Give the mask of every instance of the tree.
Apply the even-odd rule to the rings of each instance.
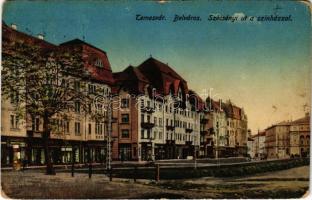
[[[17,98],[16,105],[16,112],[25,117],[29,122],[29,118],[40,117],[43,121],[43,125],[42,136],[44,149],[46,168],[46,174],[55,174],[51,160],[51,156],[49,146],[50,135],[53,124],[51,118],[56,115],[62,116],[66,116],[68,110],[74,108],[76,102],[81,103],[81,109],[86,109],[86,105],[89,105],[91,100],[83,90],[77,89],[77,83],[82,80],[85,80],[89,75],[85,69],[81,54],[79,49],[71,49],[70,51],[61,47],[44,47],[19,41],[12,41],[4,38],[2,45],[2,93],[5,98]]]

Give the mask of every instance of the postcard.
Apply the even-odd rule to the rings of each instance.
[[[105,0],[19,1],[2,1],[1,86],[1,194],[3,198],[22,199],[198,199],[241,199],[308,198],[310,182],[311,66],[311,3],[307,1],[278,0],[248,1],[243,0],[229,1],[205,0],[177,1],[115,1]]]

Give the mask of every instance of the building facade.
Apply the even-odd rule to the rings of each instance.
[[[198,155],[200,134],[200,115],[196,106],[199,97],[192,92],[188,90],[186,81],[169,66],[151,57],[137,67],[130,66],[121,72],[114,73],[114,77],[116,81],[115,89],[115,93],[119,98],[121,102],[121,109],[113,109],[113,116],[117,118],[117,124],[114,126],[113,133],[116,139],[113,149],[113,159],[139,160],[149,160],[170,159],[185,158],[188,156]]]
[[[310,115],[308,112],[304,117],[291,122],[290,129],[290,153],[291,157],[298,156],[302,157],[306,157],[310,155]]]
[[[103,101],[96,104],[94,102],[88,105],[88,109],[83,109],[83,102],[76,100],[73,107],[60,112],[51,117],[51,133],[49,141],[49,145],[52,157],[53,163],[66,163],[74,161],[77,162],[85,162],[87,158],[86,154],[90,153],[91,161],[104,162],[107,144],[106,140],[108,133],[107,119],[111,117],[104,108],[108,106]],[[70,84],[70,88],[87,96],[93,98],[100,96],[104,98],[111,94],[111,88],[114,82],[109,62],[105,52],[83,41],[77,39],[58,45],[54,45],[44,41],[42,37],[37,38],[18,31],[16,25],[10,27],[3,23],[3,30],[2,39],[6,42],[21,42],[28,45],[37,47],[43,50],[49,49],[53,51],[70,51],[77,50],[77,54],[82,58],[83,66],[85,71],[88,76],[81,77],[67,76],[59,80],[59,84],[63,83]],[[1,130],[1,161],[3,165],[7,165],[12,164],[13,160],[27,160],[29,164],[33,164],[40,165],[45,163],[44,154],[44,149],[42,136],[43,126],[43,121],[41,117],[37,116],[31,116],[27,111],[27,107],[23,110],[22,119],[17,113],[16,105],[24,103],[19,101],[14,97],[4,98],[1,99],[2,103],[1,109],[2,113]],[[102,113],[101,120],[95,119],[91,113]]]
[[[225,103],[221,101],[223,100],[216,101],[208,97],[206,100],[204,112],[202,112],[201,129],[201,145],[202,153],[203,157],[213,157],[217,158],[222,157],[228,157],[247,156],[247,117],[243,109],[238,107],[234,105],[229,101]]]
[[[266,157],[265,140],[266,136],[266,132],[264,131],[259,131],[257,134],[252,136],[253,142],[253,144],[252,144],[254,156],[251,158],[254,158],[260,160],[265,158]]]

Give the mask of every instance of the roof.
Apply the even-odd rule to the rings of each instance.
[[[78,39],[76,39],[63,43],[58,46],[50,43],[46,41],[21,32],[10,27],[4,23],[2,24],[3,32],[2,36],[4,40],[12,41],[16,41],[20,40],[24,43],[27,43],[31,45],[35,45],[40,47],[40,50],[52,50],[58,51],[62,50],[67,51],[72,51],[71,45],[83,45],[89,47],[84,50],[80,52],[83,59],[88,61],[84,63],[85,67],[90,74],[91,75],[90,79],[97,81],[106,83],[112,85],[114,81],[109,61],[107,57],[106,52],[92,45]],[[103,67],[94,67],[94,63],[89,61],[93,59],[95,55],[99,55],[98,57],[103,61]]]
[[[266,134],[265,130],[261,131],[260,131],[256,134],[251,136],[253,137],[251,138],[254,138],[260,136],[265,136]]]
[[[92,78],[97,81],[105,83],[112,85],[114,81],[111,68],[106,52],[86,42],[79,39],[74,39],[67,42],[62,43],[61,42],[60,47],[65,48],[70,48],[69,51],[74,46],[82,47],[81,51],[81,55],[85,62],[85,66],[90,73]],[[103,62],[103,67],[99,67],[95,66],[95,62],[98,58],[99,59]]]
[[[149,80],[143,75],[139,69],[130,65],[126,69],[121,72],[119,72],[113,73],[114,78],[118,81],[135,80],[144,82],[149,83]]]
[[[310,124],[310,116],[308,115],[304,116],[306,117],[300,118],[291,122],[291,125],[306,124]]]
[[[93,48],[98,50],[106,54],[107,53],[103,50],[88,43],[77,38],[72,40],[59,44],[61,45],[59,46],[74,45],[86,45]]]
[[[144,90],[146,85],[149,84],[149,81],[142,73],[137,67],[129,66],[121,72],[112,73],[115,80],[116,86],[115,85],[116,93],[119,89],[124,88],[126,88],[132,92],[133,93],[142,93],[146,92]]]
[[[273,128],[277,126],[290,126],[291,124],[291,122],[287,121],[284,121],[280,122],[276,124],[274,124],[265,129],[266,130]]]
[[[144,71],[148,71],[146,70],[150,68],[155,68],[161,72],[162,73],[166,74],[175,78],[178,79],[185,81],[182,77],[167,64],[165,64],[162,62],[152,57],[150,57],[141,64],[139,66],[140,69]]]
[[[204,102],[200,96],[194,91],[193,90],[189,90],[189,93],[190,97],[192,96],[196,98],[197,102],[197,106],[196,104],[197,108],[196,108],[198,111],[203,110],[204,110],[205,106]],[[190,102],[194,104],[196,103],[193,101],[191,101],[192,99],[191,97],[190,101]]]
[[[2,40],[4,40],[15,41],[20,40],[26,43],[33,45],[39,46],[45,48],[56,48],[57,46],[53,44],[46,41],[47,40],[40,39],[36,37],[26,34],[20,31],[14,29],[10,27],[4,22],[2,22]]]

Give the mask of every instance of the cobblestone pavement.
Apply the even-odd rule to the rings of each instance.
[[[7,196],[11,198],[102,198],[290,198],[301,197],[307,192],[309,184],[309,166],[304,166],[276,172],[264,173],[246,177],[222,178],[224,179],[208,177],[196,179],[177,180],[156,182],[148,180],[139,179],[135,184],[133,180],[121,179],[114,179],[111,183],[106,175],[98,174],[94,174],[90,180],[87,174],[76,174],[72,178],[70,173],[58,173],[53,176],[49,176],[45,175],[41,172],[31,171],[19,172],[21,171],[10,171],[2,172],[1,176],[2,196]]]

